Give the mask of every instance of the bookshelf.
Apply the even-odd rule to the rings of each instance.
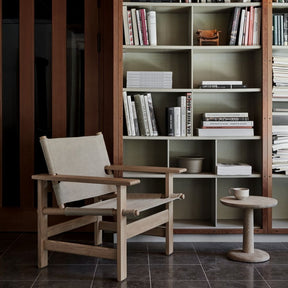
[[[122,50],[123,54],[122,61],[123,87],[120,89],[130,95],[151,93],[160,136],[127,136],[125,129],[122,136],[123,152],[123,163],[129,165],[178,166],[177,157],[198,155],[204,157],[202,173],[177,175],[174,180],[175,190],[185,193],[186,199],[175,204],[174,215],[175,221],[174,228],[176,233],[239,233],[242,228],[242,214],[240,210],[222,206],[218,199],[227,195],[230,187],[249,187],[252,195],[268,195],[267,184],[267,173],[268,167],[264,164],[267,157],[267,109],[264,97],[264,85],[267,67],[263,63],[264,54],[268,51],[263,46],[263,41],[267,42],[264,36],[260,45],[238,46],[229,46],[229,26],[235,7],[247,8],[251,7],[263,9],[261,2],[243,3],[162,3],[132,2],[128,1],[121,3],[128,8],[155,10],[157,17],[157,46],[145,46],[123,45]],[[245,111],[249,113],[249,119],[254,120],[254,136],[235,136],[199,137],[195,131],[201,124],[201,115],[206,112],[238,112]],[[188,93],[192,94],[193,136],[167,137],[166,107],[177,106],[177,98]],[[126,71],[140,71],[173,71],[173,89],[126,88]],[[243,162],[252,165],[253,170],[251,175],[237,176],[224,176],[215,174],[217,162]],[[248,88],[230,89],[199,89],[202,80],[242,80]],[[198,46],[196,35],[197,29],[216,29],[220,31],[220,46]],[[125,176],[140,178],[150,192],[155,192],[164,185],[164,179],[157,175],[151,175],[126,173]],[[255,211],[255,232],[263,233],[267,231],[266,212]]]
[[[271,227],[270,231],[273,233],[288,233],[288,215],[287,211],[288,199],[287,192],[285,188],[288,184],[288,179],[286,175],[279,174],[273,173],[272,175],[271,192],[271,196],[278,199],[279,205],[278,203],[277,209],[273,209],[271,215]],[[288,112],[278,112],[277,109],[284,109],[288,108],[288,97],[273,97],[271,92],[271,107],[272,125],[279,123],[286,124],[286,122],[288,126]],[[272,57],[276,56],[281,57],[288,57],[288,46],[284,45],[284,43],[275,43],[274,34],[273,34],[270,45],[272,52]],[[276,30],[274,20],[274,15],[283,15],[288,12],[288,3],[272,3],[271,14],[273,29]],[[272,152],[272,145],[271,147],[271,154]]]

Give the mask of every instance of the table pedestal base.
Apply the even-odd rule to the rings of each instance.
[[[270,255],[266,252],[262,250],[256,249],[254,249],[254,253],[246,253],[241,249],[237,249],[235,250],[231,250],[228,254],[228,258],[235,261],[248,262],[253,263],[264,262],[269,260],[270,259]]]

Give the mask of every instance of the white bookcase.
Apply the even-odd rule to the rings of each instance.
[[[208,233],[214,230],[225,233],[234,232],[242,228],[242,211],[221,205],[219,199],[227,195],[229,187],[249,187],[251,195],[262,195],[262,149],[263,145],[262,128],[262,104],[262,46],[228,46],[229,32],[229,26],[235,7],[261,7],[261,2],[242,3],[156,3],[122,2],[129,8],[145,8],[149,10],[155,10],[157,14],[157,46],[123,46],[123,89],[129,95],[148,92],[152,94],[153,100],[160,136],[156,137],[130,136],[123,136],[123,163],[137,165],[178,166],[177,157],[199,155],[204,157],[203,172],[198,174],[182,174],[175,177],[175,191],[184,192],[186,197],[184,201],[178,201],[175,205],[174,213],[175,223],[174,227],[176,233],[194,233],[199,232]],[[201,114],[205,112],[249,112],[249,118],[254,121],[255,136],[247,137],[198,137],[194,130],[200,127]],[[192,93],[193,129],[193,137],[168,137],[166,133],[166,125],[165,108],[171,106],[176,106],[178,97],[187,93]],[[132,89],[126,88],[126,72],[131,70],[152,71],[173,71],[173,89]],[[245,176],[220,176],[216,174],[216,163],[221,161],[232,162],[244,162],[253,166],[253,175]],[[202,80],[242,80],[248,87],[241,89],[199,89]],[[220,46],[198,46],[196,35],[197,29],[216,29],[220,31]],[[130,177],[138,177],[150,192],[156,192],[158,187],[164,184],[164,180],[157,175],[131,174],[124,174]],[[261,233],[263,227],[263,219],[261,211],[255,211],[255,225]]]

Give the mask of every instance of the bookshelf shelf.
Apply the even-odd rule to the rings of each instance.
[[[242,229],[242,216],[236,210],[221,206],[219,199],[227,195],[230,187],[249,187],[252,195],[262,195],[262,186],[265,169],[262,164],[263,156],[263,142],[266,136],[263,132],[264,116],[260,108],[264,106],[263,95],[265,91],[262,78],[263,43],[257,45],[229,46],[229,26],[235,8],[262,7],[260,2],[246,3],[163,3],[131,2],[127,1],[122,3],[128,9],[143,8],[156,11],[157,23],[157,46],[123,45],[123,62],[121,67],[123,74],[123,85],[120,89],[133,99],[134,95],[151,93],[158,129],[158,136],[126,136],[125,123],[122,137],[123,153],[121,157],[124,165],[143,165],[173,167],[179,166],[179,156],[200,156],[204,158],[202,172],[195,174],[186,173],[174,176],[174,190],[185,193],[185,200],[175,204],[174,214],[175,224],[175,233],[215,233],[218,229],[222,233],[235,233]],[[203,137],[197,136],[197,130],[201,125],[202,114],[206,112],[245,112],[249,113],[249,119],[254,121],[254,136],[211,136]],[[180,96],[186,96],[191,93],[191,113],[192,136],[167,136],[166,107],[175,107]],[[134,88],[126,87],[126,80],[127,71],[173,71],[172,89],[148,88]],[[238,162],[247,163],[253,167],[252,175],[216,175],[216,164],[226,162],[233,163]],[[221,31],[219,46],[198,46],[196,33],[198,29],[216,29]],[[140,178],[142,183],[150,192],[154,192],[154,186],[165,185],[163,175],[137,173],[124,173],[125,177]],[[222,89],[199,89],[203,80],[214,81],[226,81],[241,80],[248,88]],[[256,218],[256,227],[263,227],[263,216],[259,214]],[[129,191],[134,192],[133,187]]]

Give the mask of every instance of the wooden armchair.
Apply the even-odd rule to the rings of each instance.
[[[166,254],[170,255],[173,251],[173,201],[184,197],[183,194],[173,194],[173,174],[185,172],[185,168],[170,168],[110,165],[102,133],[95,136],[61,138],[49,139],[42,136],[40,140],[48,169],[49,174],[32,175],[32,179],[38,180],[38,266],[42,268],[48,265],[48,250],[111,259],[117,259],[117,280],[121,281],[127,278],[127,239],[148,231],[153,235],[166,237]],[[112,171],[122,171],[156,173],[165,173],[165,193],[149,194],[127,193],[127,186],[139,184],[140,180],[136,179],[114,178]],[[58,234],[65,232],[87,225],[94,222],[95,234],[95,246],[52,240],[48,239]],[[113,231],[117,233],[117,248],[102,247],[102,230]],[[48,226],[48,215],[80,216],[68,221]],[[47,207],[48,182],[52,182],[52,186],[59,208]],[[158,212],[152,213],[145,217],[137,217],[137,220],[130,222],[130,218],[137,216],[142,212],[158,206],[165,207]],[[75,203],[79,203],[79,200],[92,201],[87,199],[92,199],[94,203],[79,207],[75,207]],[[115,216],[111,222],[103,221],[102,216]],[[129,221],[126,220],[129,214]]]

